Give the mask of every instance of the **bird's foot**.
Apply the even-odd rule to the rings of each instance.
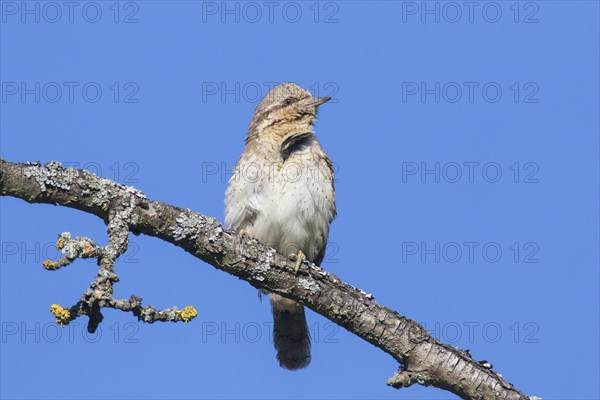
[[[291,254],[287,257],[291,260],[295,260],[296,261],[295,268],[294,267],[295,274],[298,274],[299,269],[301,265],[306,259],[306,257],[302,251],[301,250],[296,254]]]
[[[254,238],[249,232],[244,229],[240,229],[237,234],[243,238],[253,239]]]

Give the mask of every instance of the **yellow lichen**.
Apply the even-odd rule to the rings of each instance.
[[[93,249],[91,245],[87,242],[84,242],[83,247],[84,247],[85,255],[87,256],[91,256]]]
[[[59,238],[56,243],[56,248],[59,250],[61,250],[63,247],[65,243],[65,239],[63,237],[59,237]]]
[[[51,313],[56,317],[56,322],[62,327],[69,322],[70,316],[70,311],[64,308],[58,304],[52,304],[50,308]]]
[[[198,314],[197,310],[192,306],[188,306],[179,312],[180,316],[184,322],[188,322],[195,318]]]
[[[45,260],[42,264],[45,269],[52,269],[56,267],[56,263],[53,261],[49,260]]]

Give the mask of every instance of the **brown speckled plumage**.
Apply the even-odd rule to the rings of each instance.
[[[330,98],[315,98],[307,91],[292,83],[284,83],[273,88],[257,106],[250,124],[245,148],[238,162],[226,192],[225,201],[225,219],[228,226],[256,238],[285,255],[302,253],[309,261],[320,264],[324,257],[330,224],[336,214],[332,164],[312,131],[318,107]],[[293,301],[274,294],[270,294],[274,323],[274,339],[278,360],[283,368],[293,370],[306,367],[310,361],[310,339],[303,306]]]

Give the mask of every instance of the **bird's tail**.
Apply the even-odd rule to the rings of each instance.
[[[304,308],[301,304],[295,302],[277,295],[271,294],[271,304],[274,321],[273,333],[274,343],[277,353],[277,358],[281,367],[290,370],[297,370],[307,367],[311,360],[310,349],[310,337],[306,320]]]

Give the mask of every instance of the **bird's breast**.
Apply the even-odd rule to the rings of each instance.
[[[315,260],[326,244],[331,220],[335,211],[335,198],[332,172],[324,157],[308,148],[303,151],[293,152],[283,161],[263,166],[259,179],[255,184],[248,201],[257,212],[251,226],[244,228],[251,236],[255,237],[265,244],[275,248],[280,253],[286,255],[296,253],[301,250],[311,261]]]

